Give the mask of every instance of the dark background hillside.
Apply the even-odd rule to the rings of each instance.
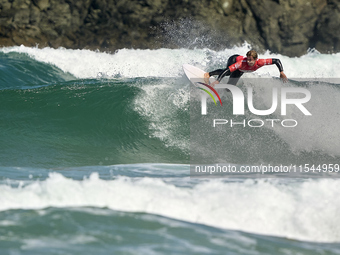
[[[340,52],[340,2],[336,0],[209,0],[184,1],[174,0],[63,0],[0,0],[0,46],[20,45],[46,47],[44,46],[57,47],[98,49],[104,51],[112,51],[122,48],[153,48],[168,47],[172,48],[183,47],[208,47],[214,49],[222,49],[246,41],[254,46],[259,50],[269,49],[270,51],[290,56],[299,56],[305,54],[309,48],[314,48],[323,53]]]

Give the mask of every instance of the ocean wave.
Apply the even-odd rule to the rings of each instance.
[[[0,184],[1,197],[0,210],[21,209],[41,209],[51,207],[59,208],[72,207],[84,207],[105,208],[126,212],[139,212],[164,216],[174,219],[226,229],[238,230],[265,235],[279,236],[293,239],[317,242],[340,242],[340,230],[338,226],[340,202],[336,192],[339,185],[339,180],[328,179],[299,181],[257,180],[228,181],[222,180],[205,180],[194,182],[189,186],[183,186],[179,180],[183,180],[183,177],[166,177],[161,178],[143,177],[112,176],[111,180],[100,179],[98,173],[93,172],[82,180],[76,180],[68,178],[59,173],[51,172],[45,180],[32,180],[17,186],[6,184]],[[177,169],[183,168],[178,165]],[[190,184],[189,179],[185,181]]]
[[[65,73],[68,73],[79,79],[88,79],[105,77],[109,78],[122,77],[126,78],[147,77],[179,77],[183,75],[182,65],[186,63],[195,65],[208,71],[218,68],[224,68],[229,57],[234,54],[245,55],[248,50],[251,49],[251,45],[246,43],[240,46],[236,46],[220,51],[215,51],[208,48],[202,49],[160,49],[156,50],[122,49],[112,53],[87,50],[75,50],[62,48],[56,49],[46,47],[41,49],[32,47],[18,46],[0,48],[0,52],[5,54],[16,53],[27,56],[35,60],[58,68]],[[332,54],[321,54],[316,51],[310,51],[298,58],[292,58],[267,51],[263,54],[260,54],[260,58],[280,58],[288,78],[339,78],[340,57],[340,53]],[[278,76],[277,70],[275,66],[271,66],[257,70],[258,75],[265,75]]]
[[[318,79],[309,81],[291,80],[285,86],[307,88],[313,94],[307,108],[312,112],[312,117],[301,116],[299,109],[291,108],[286,117],[297,121],[299,125],[293,131],[280,127],[265,127],[259,130],[251,128],[235,129],[219,138],[226,146],[219,148],[210,143],[212,147],[200,148],[190,137],[190,127],[198,125],[192,111],[200,112],[200,97],[183,73],[182,63],[194,64],[206,70],[218,67],[223,67],[229,55],[236,52],[242,53],[249,49],[249,45],[245,45],[218,52],[207,49],[185,49],[133,50],[123,49],[114,53],[106,53],[98,51],[19,47],[9,47],[1,48],[0,55],[2,61],[0,71],[4,73],[5,82],[0,91],[0,108],[2,112],[3,120],[0,126],[1,160],[3,166],[74,166],[85,165],[156,162],[171,163],[190,163],[190,153],[195,152],[204,160],[210,158],[216,150],[225,152],[223,160],[236,164],[247,163],[254,164],[278,162],[284,163],[337,161],[340,155],[340,148],[335,137],[339,137],[337,96],[339,96],[335,69],[339,64],[339,54],[328,55],[311,52],[299,58],[290,58],[266,52],[262,57],[279,57],[284,64],[288,77],[328,77],[328,82]],[[283,86],[278,79],[272,77],[278,74],[275,65],[257,70],[256,74],[246,74],[241,78],[240,87],[244,90],[245,86],[254,86],[254,98],[264,110],[271,107],[270,88],[273,83],[279,88]],[[219,136],[200,127],[198,131],[202,140],[211,141]],[[230,93],[221,92],[222,99],[228,108],[232,108]],[[330,68],[318,73],[314,68],[330,64]],[[248,110],[244,118],[251,119],[255,117]],[[225,113],[224,119],[233,118],[233,114]],[[312,67],[306,62],[313,62]],[[256,117],[265,120],[266,117]]]

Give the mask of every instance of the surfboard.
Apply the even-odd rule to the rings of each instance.
[[[197,87],[204,91],[209,95],[210,95],[214,102],[215,102],[215,106],[217,104],[215,99],[213,95],[210,91],[207,90],[207,88],[211,90],[217,97],[222,107],[222,102],[220,97],[219,95],[213,87],[209,85],[212,82],[216,80],[212,77],[209,78],[209,84],[206,84],[205,80],[204,79],[204,75],[206,72],[194,66],[187,64],[183,64],[183,69],[186,75],[191,82]],[[206,114],[206,110],[202,110],[202,114]]]
[[[187,64],[183,64],[183,68],[184,72],[189,80],[196,86],[197,86],[197,83],[202,82],[200,83],[205,83],[204,79],[204,75],[206,72],[197,67]],[[216,80],[212,77],[211,76],[209,80],[211,84],[211,82],[215,81]]]

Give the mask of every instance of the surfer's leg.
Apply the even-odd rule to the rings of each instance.
[[[220,74],[224,71],[226,70],[224,69],[219,69],[215,70],[211,72],[209,72],[209,76],[219,75]]]
[[[236,58],[240,55],[236,54],[234,55],[233,55],[230,57],[229,58],[227,62],[227,65],[226,69],[218,69],[211,72],[209,72],[209,76],[219,75],[226,71],[230,65],[234,64],[235,62],[236,64]]]
[[[230,74],[230,77],[228,81],[228,84],[235,85],[236,85],[239,79],[243,74],[243,72],[238,70],[235,71]]]
[[[233,55],[230,57],[229,58],[227,62],[227,68],[231,65],[235,63],[236,63],[236,58],[240,55],[236,54],[234,55]]]

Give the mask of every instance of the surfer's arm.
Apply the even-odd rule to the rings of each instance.
[[[280,73],[280,78],[284,81],[282,82],[287,82],[288,80],[287,76],[285,75],[283,71],[281,72]]]
[[[283,73],[283,67],[281,61],[278,59],[272,58],[272,64],[275,64],[278,68],[281,74],[282,71]]]
[[[273,58],[272,60],[272,64],[274,64],[278,67],[280,74],[280,78],[285,82],[289,81],[288,80],[287,76],[285,75],[283,71],[283,67],[281,61],[278,59]]]

